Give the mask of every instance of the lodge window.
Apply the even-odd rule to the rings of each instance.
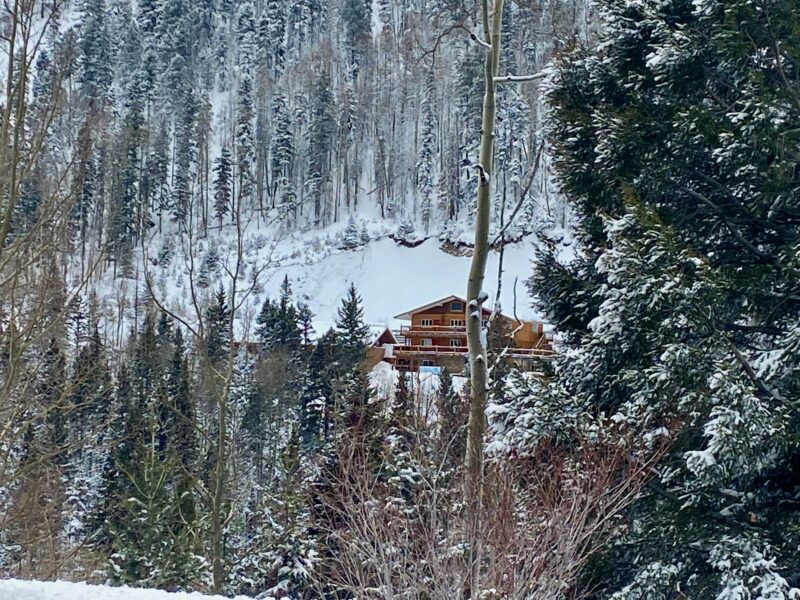
[[[425,367],[429,367],[434,366],[434,364],[432,360],[423,360],[421,366]]]
[[[450,342],[450,346],[452,347],[456,347],[460,346],[460,340],[456,339],[451,339]]]
[[[464,309],[463,304],[462,302],[455,301],[451,303],[451,310],[454,311],[461,311]]]
[[[427,338],[423,338],[422,341],[422,345],[425,346],[431,346],[433,345],[432,340],[433,339]]]
[[[433,326],[433,319],[428,318],[424,318],[422,319],[421,320],[421,326],[426,327]]]
[[[463,327],[464,325],[464,320],[462,319],[451,319],[450,321],[450,325],[453,326]]]
[[[483,320],[482,322],[482,326],[483,328],[487,328],[488,326],[488,320]]]

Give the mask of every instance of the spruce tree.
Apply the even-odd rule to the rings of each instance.
[[[205,317],[205,349],[212,364],[218,363],[229,356],[231,341],[231,314],[227,302],[227,298],[224,287],[220,284],[210,305],[206,310]]]
[[[273,131],[271,147],[272,194],[276,195],[281,188],[289,183],[288,179],[290,175],[295,153],[294,140],[292,129],[291,113],[286,105],[286,99],[279,91],[273,99],[272,116],[272,127]]]
[[[106,23],[107,13],[105,0],[85,0],[82,7],[82,26],[80,30],[79,46],[80,50],[80,62],[79,81],[89,101],[92,106],[103,106],[112,82],[111,59],[111,41]]]
[[[254,174],[253,170],[255,158],[255,147],[253,125],[254,112],[252,92],[252,81],[249,75],[244,75],[240,81],[238,93],[236,123],[236,147],[237,181],[238,185],[237,194],[237,210],[240,211],[246,207],[246,202],[251,199],[254,191]]]
[[[361,364],[366,348],[366,342],[369,332],[369,328],[365,323],[361,297],[356,290],[355,285],[351,283],[346,296],[342,301],[337,313],[336,327],[339,333],[343,356],[342,365],[343,371],[348,371]]]
[[[218,221],[220,229],[224,218],[231,210],[231,173],[232,165],[230,153],[227,147],[223,145],[220,152],[220,156],[215,159],[214,170],[215,175],[214,182],[214,214]]]
[[[323,205],[324,189],[329,177],[330,165],[329,155],[334,146],[334,138],[336,130],[336,122],[334,108],[334,98],[331,88],[331,77],[327,69],[322,69],[315,81],[311,93],[311,112],[309,132],[309,174],[311,178],[312,190],[314,201],[314,218],[316,222],[321,224],[327,222],[327,214]]]
[[[416,165],[417,171],[417,187],[420,198],[420,218],[426,235],[429,229],[433,208],[434,176],[435,141],[436,125],[434,109],[434,85],[433,72],[431,68],[431,74],[425,86],[421,109],[421,125],[418,160]]]
[[[800,421],[797,414],[800,311],[795,292],[800,282],[796,158],[788,148],[797,146],[800,105],[797,101],[800,14],[794,1],[705,0],[701,2],[603,2],[601,40],[596,47],[570,50],[559,62],[550,99],[553,112],[551,139],[561,187],[579,219],[578,248],[571,262],[544,248],[530,284],[549,320],[558,324],[571,351],[556,362],[553,382],[535,386],[539,401],[523,400],[505,430],[523,449],[562,431],[615,421],[625,436],[642,436],[642,444],[669,443],[670,453],[652,474],[656,477],[626,515],[633,525],[618,543],[609,545],[585,573],[585,584],[617,599],[666,597],[670,589],[694,598],[792,597],[800,586],[796,503]]]

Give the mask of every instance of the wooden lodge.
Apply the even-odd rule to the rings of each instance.
[[[381,361],[388,362],[401,371],[416,371],[427,368],[446,367],[453,373],[463,372],[468,356],[465,319],[466,299],[456,296],[449,296],[397,315],[396,319],[410,322],[394,332],[386,328],[381,331],[377,330],[370,345],[368,361],[374,365]],[[509,337],[503,344],[506,359],[523,367],[529,366],[534,358],[551,356],[553,352],[550,342],[544,333],[542,322],[520,321],[501,314],[501,330],[507,332]],[[484,308],[482,318],[484,329],[488,328],[491,311]]]

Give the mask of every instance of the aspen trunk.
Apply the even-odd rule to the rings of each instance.
[[[488,45],[484,71],[485,87],[482,112],[481,144],[479,158],[474,248],[467,286],[466,326],[470,366],[471,392],[465,466],[465,494],[469,540],[468,593],[470,598],[476,599],[480,591],[481,542],[480,538],[481,504],[483,477],[483,439],[485,428],[485,411],[488,374],[485,348],[481,338],[483,303],[487,297],[482,291],[489,249],[488,239],[491,205],[491,180],[496,110],[495,85],[494,78],[497,74],[499,61],[503,0],[495,0],[490,30],[489,0],[482,0],[482,16],[485,41]]]

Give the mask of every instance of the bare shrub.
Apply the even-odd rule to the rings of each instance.
[[[365,459],[363,440],[349,435],[340,440],[336,448],[336,474],[318,500],[317,524],[326,553],[315,575],[319,591],[342,590],[357,598],[449,600],[463,596],[467,587],[468,524],[465,518],[462,473],[445,469],[446,459],[430,459],[430,432],[420,431],[411,438],[410,450],[399,455],[386,446],[379,466]],[[487,464],[480,532],[483,549],[481,597],[511,600],[577,598],[586,596],[576,585],[577,576],[589,557],[626,525],[619,513],[635,499],[652,472],[652,465],[664,451],[660,448],[634,460],[631,448],[585,440],[568,450],[545,443],[532,457],[495,459]]]

